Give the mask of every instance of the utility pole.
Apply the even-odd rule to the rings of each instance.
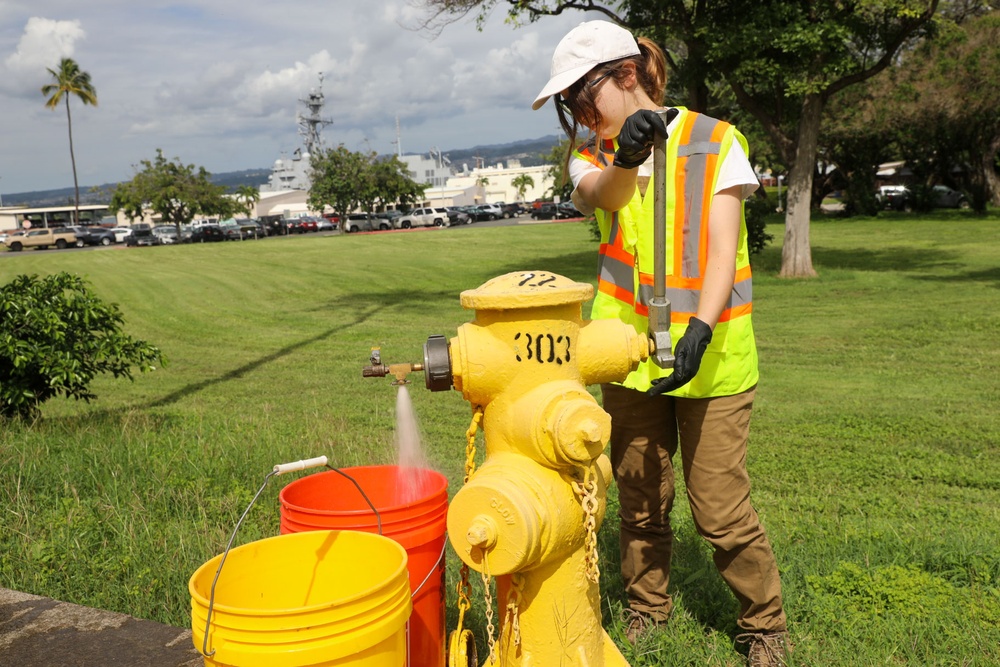
[[[397,114],[395,118],[396,124],[396,140],[395,142],[397,150],[397,157],[401,158],[401,135],[399,117]]]

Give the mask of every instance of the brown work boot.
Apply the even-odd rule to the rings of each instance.
[[[787,667],[787,654],[791,649],[786,632],[772,632],[770,633],[744,633],[736,636],[736,643],[749,644],[748,657],[748,667]]]
[[[644,613],[632,609],[628,609],[623,620],[625,627],[625,635],[630,644],[634,644],[651,628],[657,625],[657,621]]]

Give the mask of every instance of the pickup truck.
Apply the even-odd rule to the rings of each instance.
[[[49,229],[34,229],[26,231],[23,236],[13,236],[4,240],[4,244],[10,251],[17,252],[25,248],[47,249],[50,245],[60,249],[76,245],[77,241],[76,235],[72,231],[51,228]]]

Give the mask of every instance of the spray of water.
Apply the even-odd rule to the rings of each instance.
[[[420,497],[426,482],[428,471],[428,464],[421,444],[418,425],[411,398],[405,385],[400,385],[397,393],[396,412],[396,430],[395,437],[397,449],[399,477],[397,485],[397,501],[401,504],[413,502]]]

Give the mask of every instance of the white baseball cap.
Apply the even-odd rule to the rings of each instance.
[[[564,36],[555,49],[551,65],[549,81],[543,88],[532,105],[532,110],[537,110],[554,94],[566,89],[598,65],[627,57],[639,55],[640,51],[636,40],[629,31],[611,22],[598,20],[582,23]]]

